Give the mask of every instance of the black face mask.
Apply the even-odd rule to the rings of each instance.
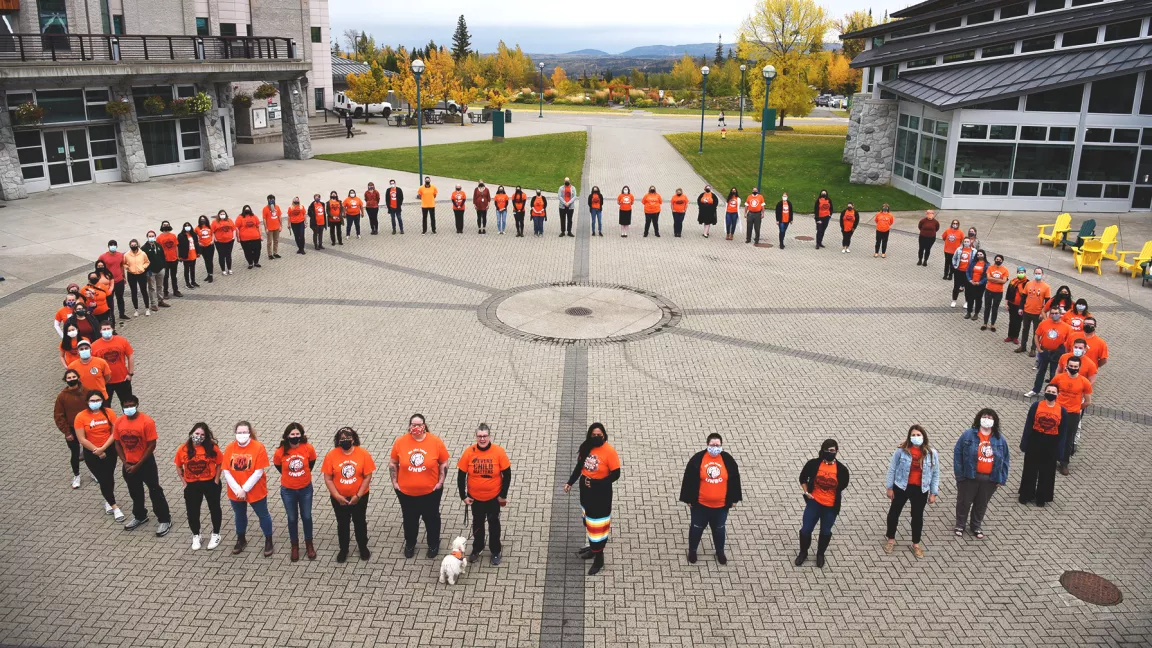
[[[66,381],[67,386],[70,387],[75,387],[80,384],[80,382],[77,378],[77,380],[70,380]]]
[[[1091,325],[1085,325],[1083,328],[1086,334],[1087,333],[1094,333],[1096,329],[1096,327]]]
[[[827,462],[831,462],[835,460],[837,454],[836,452],[822,451],[821,454],[821,459]]]
[[[288,439],[289,445],[294,446],[299,445],[302,441],[302,437],[293,437],[289,436]]]
[[[1076,376],[1079,372],[1079,368],[1069,368],[1071,367],[1067,368],[1067,372],[1072,376]]]
[[[603,437],[594,436],[591,440],[592,447],[600,447],[604,444],[605,440]]]
[[[353,439],[340,439],[339,446],[344,450],[350,450],[353,446]]]
[[[140,250],[138,249],[140,249],[139,245],[132,245],[134,246],[130,246],[131,251],[135,252]]]
[[[1047,393],[1045,393],[1044,396],[1045,400],[1049,402],[1055,402],[1057,398],[1057,394]]]

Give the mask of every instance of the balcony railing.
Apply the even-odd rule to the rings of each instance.
[[[125,62],[152,61],[186,61],[203,60],[220,61],[235,60],[298,59],[296,42],[292,39],[279,37],[259,37],[127,35],[81,34],[0,34],[0,64],[7,62],[70,61]]]

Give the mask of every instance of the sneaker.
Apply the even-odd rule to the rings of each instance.
[[[883,258],[886,258],[886,253],[884,253],[880,256]]]
[[[415,551],[415,546],[405,546],[403,554],[406,559],[410,559],[414,557]]]
[[[201,536],[197,534],[192,536],[191,550],[201,550]]]
[[[842,250],[842,254],[843,254],[847,253],[847,249],[845,248],[843,249]]]
[[[985,324],[980,327],[981,332],[988,329],[988,326]]]
[[[878,253],[874,253],[874,258],[878,258],[879,256],[879,254]]]
[[[847,250],[846,248],[846,252],[848,253],[851,253],[851,251],[849,247]]]
[[[1035,397],[1037,396],[1037,392],[1033,390],[1029,390],[1029,391],[1025,393],[1025,397],[1030,398]]]
[[[79,475],[75,475],[71,482],[71,489],[78,489],[81,484],[81,479]]]
[[[916,558],[923,558],[925,553],[923,547],[919,545],[912,545],[911,551]]]
[[[222,539],[219,534],[213,533],[210,537],[207,547],[208,550],[212,550],[218,547],[221,543]]]
[[[439,547],[429,547],[426,553],[426,558],[432,559],[436,557],[439,553]]]
[[[124,524],[124,530],[132,530],[143,524],[147,521],[147,517],[140,519],[134,517],[130,520]]]
[[[158,537],[166,536],[169,532],[171,528],[171,522],[163,522],[158,525],[155,535]]]
[[[891,554],[895,546],[895,540],[886,540],[885,545],[884,543],[883,549],[886,554]]]
[[[727,565],[727,558],[725,552],[719,550],[716,555],[717,562],[721,565]]]
[[[473,552],[468,556],[468,560],[470,564],[474,564],[479,561],[480,555],[478,552]]]
[[[139,311],[138,310],[134,310],[133,315],[135,317],[139,317],[140,315]]]
[[[115,511],[114,507],[109,504],[105,501],[104,504],[104,509],[106,514],[111,514]]]
[[[956,300],[953,300],[950,305],[951,308],[955,308],[957,304]]]
[[[996,327],[995,325],[991,325],[990,327],[990,331],[995,333],[996,331]]]
[[[698,557],[697,552],[693,551],[689,551],[687,554],[687,559],[690,564],[696,564]]]
[[[145,316],[147,317],[151,315],[151,311],[150,309],[146,309],[145,312]]]
[[[492,566],[499,566],[502,561],[502,556],[499,552],[492,555],[490,562]]]

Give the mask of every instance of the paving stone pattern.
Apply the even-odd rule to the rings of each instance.
[[[984,541],[952,537],[951,447],[980,407],[996,407],[1014,450],[1023,425],[1032,364],[989,333],[947,307],[949,286],[934,267],[916,267],[914,237],[894,236],[887,260],[798,245],[766,250],[701,234],[690,210],[685,239],[662,238],[620,237],[610,209],[604,238],[560,238],[551,218],[545,239],[450,234],[364,237],[325,253],[293,255],[216,280],[152,317],[129,321],[122,330],[137,349],[140,407],[159,422],[161,477],[176,523],[168,538],[153,537],[154,522],[128,533],[104,515],[94,483],[71,492],[66,447],[50,420],[61,373],[48,320],[72,274],[0,298],[0,325],[7,333],[1,385],[7,409],[0,440],[9,449],[0,480],[7,511],[0,529],[0,643],[25,646],[540,646],[1148,646],[1152,641],[1151,463],[1141,449],[1148,436],[1147,347],[1152,321],[1117,296],[1082,285],[1072,289],[1098,307],[1113,357],[1096,383],[1102,414],[1086,416],[1082,447],[1048,508],[1039,509],[1014,502],[1023,458],[1015,451],[1008,484],[991,502]],[[192,552],[172,455],[194,422],[206,420],[225,441],[235,420],[249,419],[270,449],[288,421],[301,421],[322,453],[341,424],[355,427],[381,467],[393,440],[418,410],[457,458],[485,420],[512,457],[515,480],[504,519],[505,563],[494,569],[484,557],[455,588],[436,584],[437,561],[401,558],[400,510],[388,488],[374,487],[369,512],[372,561],[335,564],[335,521],[318,478],[315,520],[319,560],[290,563],[277,474],[269,477],[277,554],[265,560],[255,543],[238,558],[227,553],[235,536],[227,503],[220,550]],[[483,326],[478,313],[483,303],[522,286],[575,280],[630,286],[664,296],[682,309],[682,318],[666,333],[618,344],[584,347],[514,339]],[[730,564],[720,568],[705,537],[697,566],[686,563],[687,510],[677,499],[684,463],[714,430],[744,471],[744,499],[728,518]],[[559,488],[590,420],[604,421],[623,462],[603,574],[589,579],[571,552],[584,543],[577,496]],[[941,498],[926,512],[924,559],[910,555],[906,512],[892,556],[882,553],[887,461],[911,422],[923,423],[942,458]],[[824,569],[792,566],[802,506],[795,477],[827,436],[837,438],[853,476]],[[668,173],[667,185],[696,186],[678,159],[654,161],[654,141],[623,129],[591,130],[589,179],[613,190]],[[1067,595],[1058,582],[1066,570],[1089,570],[1115,582],[1125,599],[1115,607],[1095,607]],[[462,506],[450,490],[443,503],[444,535],[466,534]],[[789,234],[811,235],[812,224],[802,219]],[[117,496],[127,506],[127,492],[117,475]]]

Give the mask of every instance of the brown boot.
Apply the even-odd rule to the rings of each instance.
[[[293,542],[291,545],[291,551],[290,558],[291,562],[295,562],[299,561],[299,546],[297,542]]]
[[[311,560],[315,560],[317,555],[313,545],[313,540],[306,540],[305,542],[307,559]]]
[[[246,548],[247,544],[245,535],[241,534],[238,536],[232,552],[234,555],[242,552]]]
[[[263,552],[264,557],[270,557],[273,553],[273,544],[271,536],[266,536],[265,539],[264,551]]]

